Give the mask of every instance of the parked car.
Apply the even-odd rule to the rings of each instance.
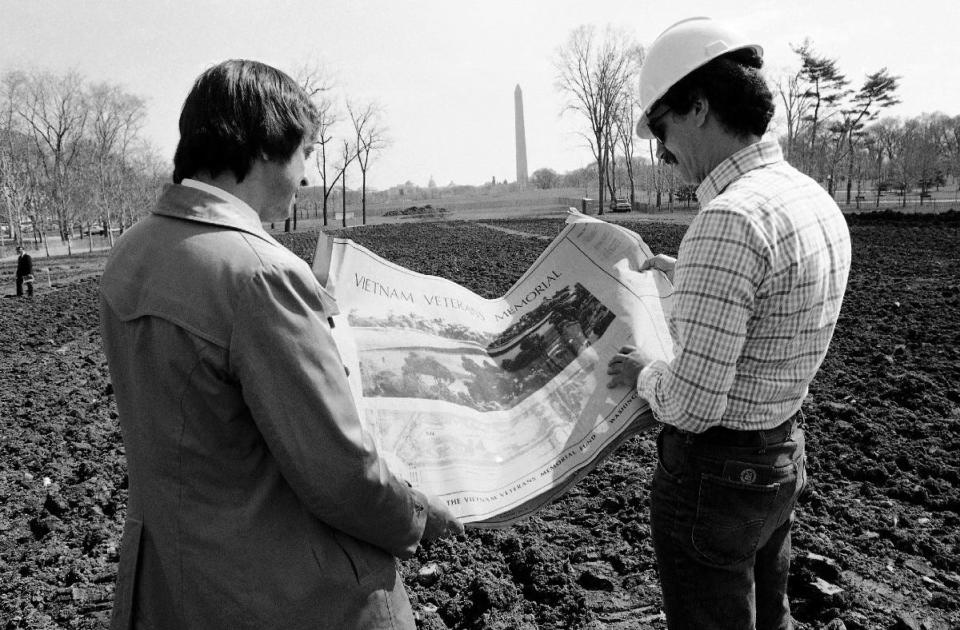
[[[629,201],[625,199],[621,198],[612,198],[609,207],[612,212],[628,212],[632,210],[631,205]]]
[[[81,233],[84,238],[88,238],[92,235],[93,236],[106,236],[106,233],[102,225],[97,226],[93,226],[89,229],[83,229]],[[120,231],[120,227],[112,226],[108,229],[112,233],[117,233]]]

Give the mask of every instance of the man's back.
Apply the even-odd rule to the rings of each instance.
[[[673,364],[678,377],[670,380],[675,408],[668,422],[688,430],[701,431],[718,423],[733,429],[770,428],[797,411],[827,350],[838,317],[850,264],[850,246],[847,225],[837,206],[818,184],[785,162],[775,141],[768,140],[749,146],[720,164],[697,190],[704,205],[680,244],[675,273],[676,290],[670,324],[679,358]]]
[[[766,380],[766,386],[779,390],[770,394],[772,399],[795,395],[802,399],[828,349],[840,311],[849,273],[851,252],[848,227],[837,205],[821,186],[783,160],[767,167],[751,171],[732,184],[723,195],[750,199],[743,207],[756,226],[768,268],[758,291],[738,369],[758,380]],[[783,381],[788,374],[792,383]]]
[[[33,273],[32,262],[32,258],[28,253],[23,253],[18,256],[17,269],[16,273],[18,277],[23,277]]]
[[[335,529],[339,519],[352,528],[347,510],[317,518],[352,490],[338,487],[335,475],[345,454],[338,453],[336,417],[351,418],[352,401],[333,388],[323,391],[324,402],[316,401],[315,373],[297,362],[316,362],[343,372],[333,347],[312,352],[325,339],[282,338],[292,330],[320,330],[326,323],[310,267],[267,237],[210,224],[153,214],[121,237],[103,274],[101,307],[104,344],[114,382],[129,469],[128,540],[140,546],[128,576],[121,566],[120,588],[129,587],[142,616],[157,627],[252,628],[316,626],[342,628],[369,621],[375,627],[392,627],[380,618],[390,610],[363,603],[376,592],[386,592],[401,619],[407,602],[390,553]],[[369,527],[383,529],[381,544],[396,552],[416,543],[419,532],[411,525],[404,532],[372,522]],[[313,462],[315,478],[305,478],[300,462]],[[304,426],[304,403],[313,405],[312,422]],[[304,328],[284,320],[284,313],[297,320],[314,320]],[[333,496],[319,496],[327,484]]]

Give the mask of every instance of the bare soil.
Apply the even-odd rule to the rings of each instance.
[[[960,219],[953,213],[939,217],[850,217],[855,262],[835,341],[805,403],[811,483],[799,504],[791,578],[791,599],[798,628],[960,628],[960,279]],[[0,628],[107,628],[126,498],[125,462],[113,395],[98,332],[97,281],[103,256],[58,262],[58,277],[40,283],[34,299],[0,299],[0,533]],[[458,539],[428,544],[401,566],[421,628],[496,629],[575,628],[633,630],[665,627],[649,533],[648,486],[655,462],[652,434],[634,437],[563,497],[507,530],[470,530]],[[501,296],[563,227],[561,220],[495,222],[512,233],[465,221],[351,228],[343,233],[390,259],[418,271],[448,277],[487,297]],[[654,251],[675,254],[685,225],[638,222],[626,224],[640,233]],[[308,261],[312,256],[317,232],[280,234],[281,241]],[[0,279],[12,294],[12,274],[6,268]]]

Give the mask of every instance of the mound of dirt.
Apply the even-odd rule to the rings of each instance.
[[[428,204],[424,206],[411,206],[406,208],[386,211],[382,216],[389,217],[395,217],[408,218],[412,217],[433,218],[447,214],[448,211],[444,208],[433,208],[433,205]]]

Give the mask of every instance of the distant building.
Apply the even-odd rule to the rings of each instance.
[[[518,83],[515,89],[515,124],[516,146],[516,163],[517,177],[516,179],[518,188],[523,189],[527,187],[528,179],[527,159],[526,152],[524,119],[522,91]]]

